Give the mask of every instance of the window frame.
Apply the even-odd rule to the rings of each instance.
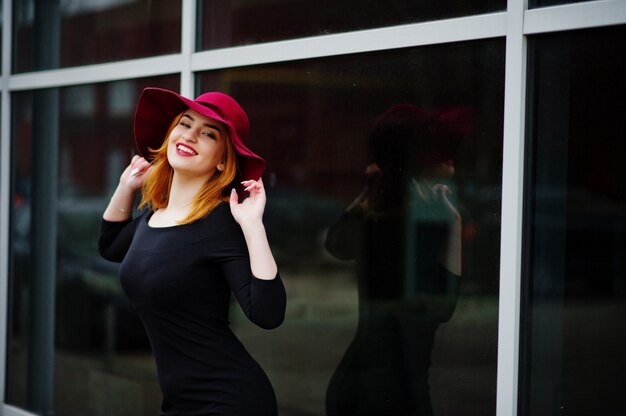
[[[8,306],[10,222],[11,93],[18,91],[94,83],[161,75],[180,74],[180,93],[186,96],[194,96],[195,72],[350,54],[491,38],[504,38],[506,42],[501,230],[498,329],[498,351],[496,415],[516,415],[518,407],[518,376],[519,370],[523,204],[526,85],[527,37],[535,34],[622,24],[626,24],[626,3],[622,0],[603,0],[533,9],[528,9],[527,0],[508,0],[506,11],[404,25],[196,52],[196,0],[182,0],[181,52],[177,54],[11,75],[12,37],[12,0],[2,0],[2,57],[0,83],[0,305]],[[7,329],[8,307],[2,306],[0,312],[0,413],[9,416],[35,416],[31,413],[5,403]]]

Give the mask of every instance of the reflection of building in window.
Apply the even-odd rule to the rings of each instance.
[[[76,86],[69,87],[63,90],[64,92],[61,97],[62,101],[62,109],[64,113],[68,115],[89,117],[93,117],[95,114],[95,94],[96,96],[94,85],[84,85]]]
[[[113,82],[107,85],[107,108],[110,115],[115,116],[120,116],[133,115],[134,109],[136,91],[134,82],[129,80],[124,80],[122,81]]]
[[[137,0],[61,0],[59,3],[60,10],[63,16],[74,16],[83,14],[100,12],[117,7],[134,3]],[[21,0],[18,7],[16,7],[15,20],[17,24],[32,24],[35,12],[35,0]]]
[[[181,13],[181,0],[70,0],[57,2],[29,0],[25,1],[13,2],[15,18],[14,24],[15,54],[12,64],[16,72],[26,72],[34,70],[73,66],[129,59],[173,53],[180,51]],[[42,53],[54,57],[54,62],[38,63],[37,56]],[[58,39],[58,44],[53,48],[48,47],[52,39]]]

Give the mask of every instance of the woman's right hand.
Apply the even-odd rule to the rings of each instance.
[[[147,176],[147,173],[151,167],[151,164],[142,157],[138,155],[134,155],[130,163],[123,172],[120,178],[120,185],[127,187],[130,191],[134,192],[141,188]]]
[[[132,158],[131,162],[125,169],[120,177],[119,185],[112,196],[110,201],[102,217],[108,221],[123,221],[132,216],[133,201],[135,192],[141,188],[146,178],[151,165],[142,157],[136,155]]]

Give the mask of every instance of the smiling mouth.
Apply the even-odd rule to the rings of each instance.
[[[176,147],[177,151],[186,155],[193,156],[197,155],[197,153],[192,149],[184,145],[180,144],[179,143]]]

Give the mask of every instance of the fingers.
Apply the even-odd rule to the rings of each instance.
[[[459,212],[447,196],[452,193],[448,186],[441,184],[435,184],[431,189],[434,198],[444,206],[448,211],[455,219],[460,220],[461,218]]]
[[[236,221],[240,224],[246,224],[255,223],[262,220],[266,199],[262,180],[256,181],[250,180],[240,182],[244,187],[244,192],[250,193],[240,204],[239,196],[235,189],[231,190],[231,194],[229,199],[231,212]]]
[[[150,163],[146,161],[143,157],[136,155],[132,159],[130,165],[130,171],[129,175],[131,178],[135,176],[139,176],[145,173],[150,169],[151,165]]]
[[[450,191],[449,187],[447,185],[441,184],[434,184],[432,188],[433,191],[436,191],[449,193]]]
[[[133,191],[135,191],[141,187],[147,176],[145,175],[152,167],[152,165],[142,157],[138,155],[132,156],[132,158],[130,163],[123,172],[120,178],[120,183],[129,187]]]
[[[232,208],[237,205],[238,205],[239,199],[238,195],[234,187],[231,191],[229,201],[231,208]]]
[[[263,190],[263,184],[262,179],[259,179],[259,181],[250,180],[242,181],[241,184],[245,187],[244,192],[252,192],[254,191],[259,192]]]
[[[435,201],[439,201],[443,203],[443,204],[447,206],[452,207],[452,205],[448,197],[452,192],[449,187],[443,184],[435,184],[431,189],[432,195]]]
[[[364,172],[366,176],[369,176],[380,173],[380,168],[376,163],[372,163],[366,167],[365,172]]]
[[[447,194],[451,194],[451,191],[448,186],[447,186],[443,184],[435,184],[431,189],[433,196],[438,197],[445,198]]]

